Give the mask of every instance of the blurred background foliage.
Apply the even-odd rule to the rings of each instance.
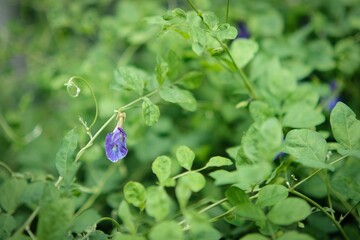
[[[95,113],[95,105],[87,87],[80,82],[81,92],[78,98],[70,98],[64,85],[71,76],[81,76],[91,84],[99,103],[99,118],[93,129],[93,133],[112,115],[114,110],[130,102],[140,96],[117,85],[115,70],[122,66],[129,65],[142,69],[149,78],[154,78],[156,65],[162,58],[169,62],[170,81],[174,81],[190,71],[196,71],[199,77],[193,92],[199,106],[195,112],[186,111],[178,106],[162,102],[157,96],[151,99],[160,106],[161,116],[159,122],[151,128],[143,123],[140,105],[127,111],[127,119],[124,127],[128,136],[129,153],[122,166],[104,188],[103,193],[111,191],[115,194],[106,196],[108,205],[117,208],[118,204],[116,192],[122,189],[118,183],[128,179],[144,182],[155,180],[150,172],[150,164],[159,155],[173,153],[177,146],[185,144],[195,150],[197,158],[195,164],[201,165],[213,155],[225,155],[227,148],[238,145],[244,132],[252,121],[246,109],[234,107],[249,97],[234,76],[209,54],[199,57],[192,51],[190,41],[186,36],[166,29],[162,17],[167,11],[178,7],[190,10],[185,1],[173,0],[97,0],[69,1],[37,0],[7,1],[0,3],[13,14],[0,27],[0,117],[1,125],[0,144],[1,160],[9,165],[14,171],[24,173],[33,180],[57,178],[54,161],[61,139],[67,131],[77,125],[79,115],[90,123]],[[360,2],[356,0],[263,0],[246,1],[234,0],[230,2],[229,22],[241,32],[241,26],[245,24],[249,33],[260,45],[260,52],[247,69],[251,79],[255,79],[266,69],[261,63],[266,56],[277,56],[283,65],[292,69],[298,79],[315,85],[325,104],[334,99],[342,99],[360,116],[360,77]],[[113,130],[115,123],[96,140],[94,146],[81,158],[83,164],[77,178],[88,187],[96,183],[110,163],[106,158],[103,147],[106,133]],[[196,0],[197,7],[205,11],[213,11],[223,23],[226,18],[226,0]],[[80,141],[80,147],[87,143],[87,137],[84,132]],[[220,194],[209,186],[208,197]],[[145,89],[150,92],[153,88],[150,84]],[[4,170],[0,169],[1,176],[6,176]]]

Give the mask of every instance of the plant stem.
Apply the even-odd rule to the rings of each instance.
[[[219,205],[224,202],[227,201],[227,198],[224,198],[204,208],[198,212],[200,214],[218,205]]]
[[[291,189],[295,189],[296,188],[303,183],[309,179],[314,176],[318,173],[324,169],[319,169],[317,170],[299,182],[291,187]],[[336,160],[330,163],[329,165],[333,165],[342,160],[348,157],[348,155],[344,155],[346,156],[343,156]]]
[[[80,150],[76,156],[76,157],[74,161],[77,162],[80,158],[86,149],[92,146],[93,143],[96,138],[105,128],[117,115],[117,113],[114,113],[104,124],[95,134],[85,146]]]
[[[295,195],[300,197],[313,205],[325,214],[336,226],[341,233],[343,235],[344,239],[349,240],[349,239],[344,230],[338,221],[330,214],[320,205],[316,202],[310,198],[303,194],[291,188],[290,187],[289,192]]]
[[[73,86],[77,88],[77,94],[73,97],[77,97],[77,95],[80,91],[80,88],[73,82],[77,79],[81,80],[86,85],[90,92],[93,98],[95,105],[95,115],[92,122],[89,127],[87,127],[86,131],[90,131],[89,130],[95,123],[98,117],[98,115],[99,109],[97,100],[94,92],[91,86],[84,78],[77,76],[72,76],[65,85],[68,87],[68,92],[70,96],[69,87]]]
[[[226,44],[225,44],[216,36],[215,35],[215,39],[225,51],[228,56],[230,59],[236,70],[239,74],[245,86],[248,91],[250,96],[254,99],[258,98],[257,97],[254,87],[253,88],[252,84],[244,72],[242,68],[238,67]],[[197,14],[201,19],[208,29],[209,30],[211,30],[211,28],[205,23],[201,13],[192,1],[193,0],[187,0],[188,3],[191,7]]]
[[[147,94],[136,99],[122,107],[117,110],[119,112],[120,112],[124,111],[128,109],[133,105],[142,100],[146,97],[149,97],[153,95],[159,91],[160,89],[158,88],[154,90]]]
[[[359,206],[360,202],[360,201],[356,203],[344,216],[340,217],[339,222],[340,223],[355,209]]]
[[[15,238],[18,234],[19,236],[27,227],[31,225],[31,223],[34,219],[38,213],[40,209],[40,206],[37,206],[28,218],[20,228],[18,228],[18,229],[13,235]]]
[[[226,18],[225,22],[228,23],[229,18],[229,14],[230,0],[228,0],[227,3],[226,14]]]
[[[1,161],[0,162],[0,166],[2,167],[9,172],[9,173],[12,177],[14,175],[14,171],[12,171],[12,170],[8,165]]]

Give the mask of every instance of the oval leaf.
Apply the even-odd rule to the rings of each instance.
[[[160,156],[156,158],[152,164],[152,170],[154,174],[156,174],[157,177],[160,183],[160,184],[164,184],[165,182],[169,177],[171,173],[171,160],[169,157],[165,156]]]
[[[291,130],[287,135],[285,141],[285,152],[286,152],[296,157],[296,161],[306,166],[310,167],[319,168],[323,168],[325,167],[333,170],[332,166],[325,163],[326,158],[328,151],[328,147],[326,142],[322,135],[314,131],[306,129],[302,129],[298,130]]]
[[[232,42],[232,43],[230,47],[230,52],[237,66],[237,67],[241,68],[245,66],[255,55],[255,54],[258,50],[258,45],[255,41],[248,39],[237,39]]]
[[[159,186],[152,186],[147,189],[147,192],[146,211],[148,215],[153,217],[158,221],[162,220],[163,219],[169,214],[170,210],[170,203],[171,205],[170,199],[163,187]]]
[[[197,107],[195,98],[193,96],[189,91],[177,88],[178,87],[163,87],[162,89],[161,87],[159,94],[162,99],[168,102],[174,103],[178,103],[181,107],[189,111],[195,111]]]
[[[201,173],[197,172],[188,172],[190,173],[186,175],[181,177],[179,181],[190,189],[194,192],[198,192],[199,191],[205,187],[206,181],[204,177]]]
[[[142,106],[143,118],[146,125],[151,126],[155,124],[158,120],[160,116],[160,111],[157,105],[153,104],[148,98],[144,98],[143,101]]]
[[[268,215],[269,220],[274,223],[280,225],[289,225],[295,223],[304,219],[311,214],[311,208],[309,204],[304,200],[299,198],[295,198],[291,197],[278,202],[270,211]]]
[[[261,207],[264,207],[273,205],[282,200],[286,199],[288,196],[288,192],[287,188],[281,185],[277,185],[273,184],[275,185],[269,185],[265,186],[259,191],[258,198],[255,204]]]
[[[185,146],[181,146],[177,149],[176,154],[177,160],[182,167],[188,170],[192,170],[191,169],[195,156],[195,154],[189,147]]]
[[[127,202],[131,203],[133,205],[142,209],[144,208],[146,199],[146,191],[143,185],[137,182],[131,181],[127,183],[124,188],[124,196]]]
[[[207,163],[205,167],[207,168],[210,167],[218,167],[231,165],[234,163],[229,159],[224,157],[218,156],[217,156],[210,158],[210,159]]]

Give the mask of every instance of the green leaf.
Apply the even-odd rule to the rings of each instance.
[[[330,122],[333,134],[337,142],[341,144],[344,148],[352,150],[360,150],[360,121],[357,119],[355,114],[348,106],[341,102],[338,102],[332,111],[330,115]]]
[[[215,32],[215,36],[221,41],[223,41],[229,39],[235,39],[238,33],[237,29],[235,27],[231,26],[227,23],[222,23],[224,24],[219,25],[219,27],[217,31]]]
[[[316,39],[318,40],[314,40],[308,44],[308,52],[309,58],[308,60],[313,67],[318,70],[323,71],[327,71],[333,69],[335,66],[334,56],[334,52],[330,42],[324,39]]]
[[[166,101],[169,102],[173,103],[177,103],[183,108],[189,111],[195,111],[197,107],[196,101],[192,94],[189,91],[177,88],[178,87],[172,86],[174,87],[165,87],[161,88],[159,93],[161,98]]]
[[[205,30],[195,25],[190,25],[190,32],[192,40],[192,49],[196,54],[200,56],[204,51],[206,47],[207,43],[207,34]]]
[[[122,221],[127,231],[134,235],[137,232],[136,221],[132,214],[130,210],[130,207],[126,201],[122,201],[119,206],[118,211],[118,215],[119,217]]]
[[[307,105],[301,104],[297,104],[295,105],[294,105],[288,110],[283,119],[283,126],[295,128],[312,128],[324,122],[325,118],[323,114],[319,111],[315,110],[314,108]]]
[[[255,100],[251,102],[249,108],[250,113],[254,121],[259,122],[261,123],[275,115],[274,110],[270,107],[268,103],[267,103],[263,101]]]
[[[309,204],[304,200],[303,199],[290,197],[290,198],[285,199],[280,201],[276,204],[273,207],[268,214],[268,217],[270,221],[276,224],[281,225],[289,225],[300,221],[304,219],[311,214],[311,208]]]
[[[167,13],[163,15],[163,19],[167,21],[170,21],[178,18],[179,19],[182,21],[185,21],[187,19],[186,12],[180,8],[176,8],[172,10],[167,12]]]
[[[234,184],[238,187],[244,190],[250,190],[252,186],[259,184],[267,179],[267,177],[271,174],[272,168],[270,164],[266,162],[261,162],[261,163],[249,165],[240,165],[236,171],[231,171],[231,172],[224,170],[218,170],[211,173],[210,172],[210,176],[215,179],[215,184],[217,185]]]
[[[304,233],[300,233],[296,231],[290,231],[285,233],[275,240],[290,240],[288,239],[295,240],[315,240],[315,238]]]
[[[67,233],[73,222],[73,217],[74,207],[73,202],[69,199],[61,198],[49,202],[43,205],[40,210],[36,236],[39,239],[63,240],[67,234]]]
[[[244,218],[246,220],[251,220],[257,222],[258,226],[259,225],[265,221],[266,217],[264,213],[261,208],[253,204],[249,201],[236,205],[235,208],[235,212],[236,216],[240,218]]]
[[[335,55],[337,59],[337,68],[341,70],[343,72],[349,75],[354,73],[360,66],[360,47],[358,43],[352,38],[347,38],[345,39],[340,39],[336,42],[335,49]]]
[[[333,166],[326,164],[325,162],[328,151],[328,147],[326,142],[322,135],[314,131],[306,129],[302,129],[298,130],[291,130],[287,135],[285,139],[285,151],[295,157],[297,162],[309,167],[318,168],[327,168],[333,171]]]
[[[93,226],[101,217],[98,212],[93,209],[88,209],[82,213],[74,219],[74,224],[72,227],[72,231],[77,232],[75,233],[80,233],[84,231],[88,228]]]
[[[360,174],[357,172],[351,171],[347,172],[343,171],[344,172],[340,172],[335,176],[334,177],[331,182],[332,187],[337,191],[344,197],[358,201],[360,200]]]
[[[179,203],[181,209],[185,209],[185,208],[187,204],[189,199],[190,199],[192,192],[190,188],[188,187],[186,183],[180,182],[176,185],[175,192],[176,196]]]
[[[203,223],[191,223],[192,228],[191,226],[188,236],[187,234],[189,240],[220,240],[222,235],[213,227],[209,224]]]
[[[23,179],[9,178],[11,179],[6,179],[2,184],[0,188],[0,204],[3,209],[9,214],[13,214],[18,206],[19,206],[23,192],[26,188],[27,185],[25,180]]]
[[[165,221],[156,225],[150,230],[149,237],[150,240],[170,240],[168,239],[175,240],[183,240],[184,238],[183,231],[181,227],[177,222],[173,221]]]
[[[169,213],[171,204],[170,199],[163,187],[159,186],[152,186],[148,188],[147,189],[147,196],[146,207],[146,211],[148,215],[153,217],[157,220],[155,221],[160,221],[164,219]]]
[[[145,207],[146,195],[146,191],[143,185],[140,183],[132,181],[131,181],[127,183],[124,188],[124,196],[127,202],[131,203],[133,205],[142,209]]]
[[[283,31],[284,27],[284,22],[283,18],[280,13],[270,6],[268,5],[265,9],[263,8],[259,8],[259,10],[249,15],[249,19],[247,19],[247,23],[250,31],[252,35],[256,36],[265,37],[272,37],[281,35]]]
[[[248,39],[237,39],[232,42],[232,43],[230,47],[230,52],[237,66],[237,67],[241,68],[245,66],[255,55],[255,54],[258,50],[258,45],[255,41]]]
[[[33,182],[29,183],[27,187],[24,190],[22,194],[22,196],[23,202],[29,206],[34,208],[35,207],[39,204],[42,199],[43,192],[45,187],[45,182],[39,182],[41,181],[37,182]]]
[[[65,181],[66,186],[70,185],[80,165],[80,163],[78,162],[74,163],[74,153],[76,149],[78,141],[78,134],[74,128],[67,133],[63,139],[59,150],[56,155],[55,165],[59,174]]]
[[[140,97],[143,93],[144,85],[144,81],[148,79],[148,77],[147,73],[142,70],[135,67],[129,66],[122,66],[124,67],[120,67],[116,72],[115,70],[115,79],[118,84],[122,87],[126,89],[134,91],[140,95]]]
[[[289,70],[284,68],[281,66],[279,61],[272,61],[273,64],[268,66],[271,70],[268,75],[267,78],[267,86],[270,92],[279,99],[283,100],[287,98],[290,94],[296,90],[297,84],[295,77]]]
[[[231,186],[226,190],[225,195],[227,199],[233,207],[234,206],[239,205],[245,203],[250,203],[249,197],[245,192],[245,191],[235,186]]]
[[[212,12],[204,12],[203,14],[202,12],[202,17],[204,22],[210,29],[211,30],[213,31],[217,29],[218,27],[219,20],[218,19],[216,15]]]
[[[276,155],[281,149],[283,139],[283,135],[282,128],[279,122],[276,118],[270,118],[260,124],[256,123],[252,124],[244,136],[242,140],[242,146],[244,153],[247,158],[253,162],[266,161],[272,161]]]
[[[195,89],[199,87],[201,85],[203,77],[203,73],[198,71],[191,71],[187,73],[179,80],[179,85],[183,86],[188,89]]]
[[[171,173],[171,160],[169,157],[165,156],[160,156],[156,158],[152,164],[152,170],[154,174],[156,174],[157,177],[161,185],[162,184],[169,178],[169,177]]]
[[[271,206],[282,200],[286,199],[288,196],[288,192],[287,188],[281,185],[277,185],[273,184],[274,185],[267,185],[262,188],[261,189],[258,194],[258,199],[257,197],[256,205],[257,205],[261,207]]]
[[[206,181],[204,177],[201,173],[197,172],[190,172],[186,175],[182,176],[179,180],[182,184],[186,186],[194,192],[198,192],[199,191],[205,187]]]
[[[0,239],[9,239],[13,230],[15,230],[17,227],[17,223],[15,219],[12,215],[4,213],[1,213],[0,216]]]
[[[188,170],[191,170],[192,165],[195,158],[195,154],[189,147],[185,146],[181,146],[177,149],[176,154],[177,160],[182,167]]]
[[[168,63],[164,61],[158,56],[157,59],[157,64],[155,68],[155,70],[156,78],[160,86],[163,85],[163,84],[166,79],[167,75],[169,71],[169,65]]]
[[[229,159],[224,157],[218,156],[217,156],[210,158],[210,159],[205,166],[207,168],[211,167],[215,167],[228,166],[233,164],[233,162]]]
[[[160,111],[157,105],[153,104],[150,99],[146,98],[143,98],[142,109],[144,121],[146,125],[151,126],[155,124],[158,120],[160,116]]]

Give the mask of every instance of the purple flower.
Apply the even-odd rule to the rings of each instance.
[[[107,157],[110,161],[115,162],[123,158],[127,155],[128,150],[126,147],[126,136],[127,136],[123,129],[121,127],[117,127],[112,133],[107,134],[105,141],[105,149]]]
[[[238,25],[238,33],[237,38],[249,38],[250,36],[250,34],[246,25],[244,22],[240,22]]]

